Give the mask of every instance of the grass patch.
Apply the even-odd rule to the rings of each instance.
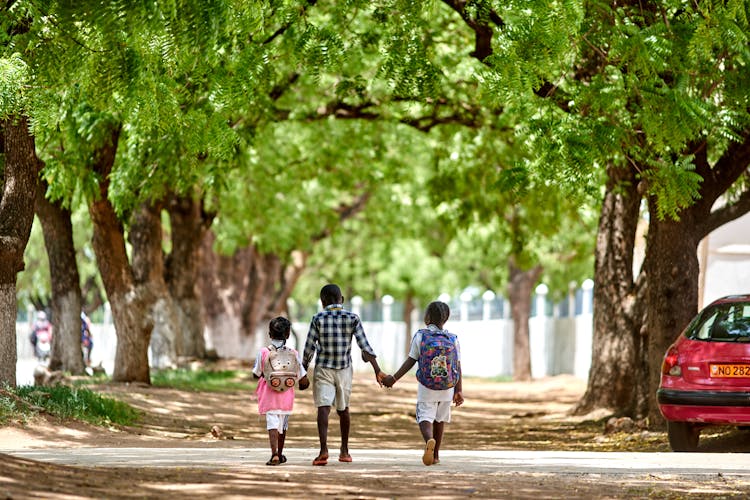
[[[161,370],[152,372],[151,377],[152,386],[173,388],[182,390],[216,392],[247,391],[256,389],[256,382],[249,380],[248,373],[236,370],[201,370],[176,369],[172,370]]]
[[[15,389],[6,389],[7,393],[0,393],[0,424],[6,424],[13,420],[25,421],[27,417],[34,415],[41,409],[47,413],[60,418],[81,420],[92,424],[105,426],[110,424],[129,425],[135,422],[140,415],[135,409],[123,402],[103,396],[86,388],[62,386],[47,387],[27,386],[22,386]]]

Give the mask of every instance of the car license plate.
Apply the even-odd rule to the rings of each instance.
[[[710,377],[722,378],[750,377],[750,365],[726,364],[710,364]]]

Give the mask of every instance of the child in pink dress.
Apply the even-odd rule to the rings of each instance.
[[[289,416],[292,412],[295,394],[293,386],[282,392],[273,389],[263,376],[263,371],[267,359],[272,349],[282,349],[290,335],[291,327],[289,320],[283,317],[276,317],[269,323],[269,336],[271,340],[271,346],[262,348],[256,359],[253,371],[255,378],[259,379],[256,391],[259,414],[266,416],[266,422],[272,455],[266,465],[273,466],[285,463],[287,458],[283,455],[283,450],[288,426]],[[310,384],[300,356],[296,350],[291,349],[297,357],[298,375],[298,382],[300,390],[306,389]]]

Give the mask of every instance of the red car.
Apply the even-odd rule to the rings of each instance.
[[[702,310],[667,351],[662,365],[660,386],[657,392],[657,399],[661,413],[667,421],[670,447],[674,451],[693,451],[697,449],[701,429],[711,425],[750,426],[750,294],[725,297],[717,300]]]

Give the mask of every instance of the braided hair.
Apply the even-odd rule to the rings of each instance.
[[[286,340],[288,337],[291,330],[291,322],[285,317],[280,316],[271,320],[269,326],[269,338],[276,340]]]
[[[435,325],[441,329],[450,316],[450,308],[446,303],[439,301],[432,301],[427,307],[425,311],[424,321],[426,325],[433,324]]]

